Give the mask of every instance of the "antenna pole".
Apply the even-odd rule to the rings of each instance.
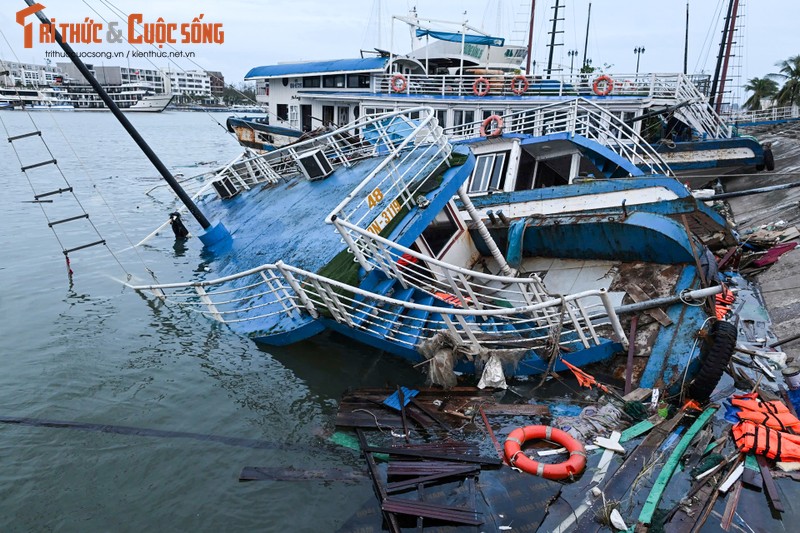
[[[535,4],[535,0],[531,0],[531,11],[529,21],[529,29],[527,49],[526,70],[526,74],[531,75],[531,64],[532,52],[533,38],[534,24]]]
[[[689,0],[687,0],[686,7],[686,14],[685,37],[684,64],[683,73],[686,75],[688,72],[688,51],[689,29]]]
[[[593,3],[589,2],[588,9],[587,22],[585,38],[585,42],[583,54],[583,67],[587,67],[587,59],[588,41],[590,21],[591,15],[591,9]]]
[[[48,18],[47,18],[41,10],[35,13],[42,24],[48,24],[53,33],[56,41],[101,98],[105,104],[118,120],[166,181],[202,227],[206,230],[210,228],[211,224],[162,162],[133,126],[74,51],[69,44],[63,41],[62,37]],[[34,6],[34,0],[25,0],[28,6]]]

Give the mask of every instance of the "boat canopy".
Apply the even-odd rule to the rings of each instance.
[[[348,72],[372,72],[384,70],[389,59],[385,57],[372,57],[368,58],[345,59],[322,61],[290,63],[255,67],[245,75],[245,79],[281,77],[295,75],[324,74],[330,74]]]
[[[496,37],[485,35],[479,35],[454,32],[435,31],[430,29],[416,28],[416,36],[420,38],[425,36],[429,36],[439,40],[453,42],[463,42],[467,44],[485,45],[492,46],[504,46],[505,38]]]

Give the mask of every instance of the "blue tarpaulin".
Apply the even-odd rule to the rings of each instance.
[[[436,31],[418,28],[416,31],[416,37],[430,36],[436,39],[451,42],[462,42],[462,38],[464,43],[472,44],[494,46],[504,46],[504,38],[480,35],[456,33],[450,32]]]

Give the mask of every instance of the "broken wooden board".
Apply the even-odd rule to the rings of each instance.
[[[625,285],[625,290],[634,302],[639,303],[653,299],[640,287],[634,283],[629,283]],[[671,325],[673,322],[663,310],[659,308],[654,308],[643,311],[665,327]]]

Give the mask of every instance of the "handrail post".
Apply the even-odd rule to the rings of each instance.
[[[361,250],[345,228],[339,223],[337,215],[331,215],[331,222],[342,237],[348,247],[353,253],[358,262],[364,270],[368,272],[373,269],[372,265],[367,261]]]
[[[306,308],[310,315],[315,319],[319,318],[319,314],[314,305],[305,292],[301,287],[290,271],[285,268],[283,261],[279,261],[274,264],[284,277],[301,302]]]
[[[600,293],[599,296],[604,307],[615,334],[618,338],[625,349],[628,349],[629,338],[628,340],[619,320],[619,318],[610,299],[608,292],[604,289],[600,289]]]

